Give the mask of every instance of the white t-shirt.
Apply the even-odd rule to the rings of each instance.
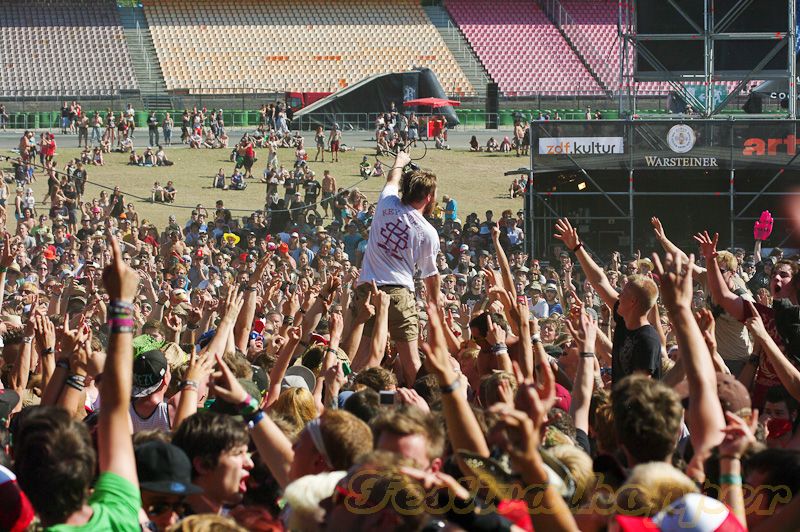
[[[414,292],[414,278],[415,266],[423,279],[438,274],[435,262],[440,246],[436,230],[416,209],[400,202],[398,185],[387,184],[381,193],[371,228],[367,247],[358,284],[374,281],[378,285],[401,285]]]

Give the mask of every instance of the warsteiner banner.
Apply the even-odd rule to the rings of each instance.
[[[797,121],[768,119],[760,120],[663,120],[596,121],[536,121],[531,123],[532,144],[539,147],[533,154],[536,172],[570,171],[582,168],[587,170],[690,169],[726,170],[751,168],[778,169],[785,166],[800,167],[800,134]]]

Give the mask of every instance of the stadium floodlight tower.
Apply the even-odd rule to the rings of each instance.
[[[618,21],[620,70],[619,75],[619,106],[621,115],[636,114],[637,82],[667,82],[673,92],[705,118],[719,114],[752,80],[788,80],[789,91],[787,117],[795,120],[797,99],[796,75],[797,41],[796,16],[797,0],[623,0],[619,2]],[[729,91],[718,82],[737,81],[736,85]]]

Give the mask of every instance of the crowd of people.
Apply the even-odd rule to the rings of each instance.
[[[236,182],[265,185],[265,209],[240,217],[220,199],[212,210],[198,204],[185,221],[172,214],[163,228],[141,219],[119,188],[96,199],[85,196],[88,163],[77,161],[62,173],[26,132],[11,180],[20,184],[15,220],[5,215],[0,257],[0,332],[3,366],[0,395],[0,530],[68,530],[553,530],[778,530],[800,521],[800,432],[797,418],[800,395],[800,278],[797,261],[760,247],[770,236],[773,218],[766,212],[754,227],[755,250],[719,250],[714,233],[696,234],[697,256],[676,246],[657,217],[650,221],[661,250],[649,257],[592,256],[569,219],[557,221],[551,256],[533,257],[525,253],[524,212],[461,213],[454,192],[439,190],[436,174],[411,166],[410,154],[400,149],[388,169],[360,166],[361,172],[386,178],[378,202],[372,203],[356,189],[340,188],[329,169],[318,180],[301,141],[294,146],[294,165],[281,166],[276,145],[267,140],[267,167],[262,178],[251,174],[261,136],[247,134],[232,151]],[[49,215],[26,203],[25,186],[40,173],[48,174]],[[279,135],[286,116],[264,109],[266,136]],[[153,184],[153,201],[174,201],[174,186]],[[233,188],[220,168],[213,186]]]

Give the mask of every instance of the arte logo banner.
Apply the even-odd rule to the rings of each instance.
[[[605,155],[620,154],[624,153],[623,137],[555,137],[551,138],[539,138],[539,155]]]

